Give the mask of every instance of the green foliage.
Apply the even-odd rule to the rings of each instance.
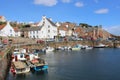
[[[31,26],[28,24],[24,25],[20,26],[23,28],[29,28]]]
[[[0,22],[0,25],[5,24],[7,23],[5,22]]]
[[[80,23],[79,26],[82,26],[80,27],[84,28],[93,27],[91,25],[84,23]]]
[[[9,24],[13,27],[16,27],[17,25],[17,23],[12,23],[12,22]]]

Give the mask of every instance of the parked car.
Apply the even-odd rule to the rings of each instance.
[[[36,43],[40,43],[40,44],[45,42],[42,40],[37,40]]]
[[[0,48],[3,48],[4,45],[0,43]]]
[[[48,42],[54,42],[56,40],[52,38],[45,40]]]
[[[4,45],[7,45],[8,43],[8,39],[4,39],[3,42]]]

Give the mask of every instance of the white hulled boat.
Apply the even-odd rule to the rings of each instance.
[[[22,61],[14,61],[16,62],[12,62],[11,67],[11,72],[15,74],[19,74],[26,73],[30,71],[30,67],[28,66],[26,62]]]

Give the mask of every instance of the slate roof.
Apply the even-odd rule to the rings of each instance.
[[[7,24],[4,24],[0,25],[0,30],[2,30],[6,25]]]
[[[41,29],[43,27],[39,26],[38,27],[34,27],[26,28],[21,29],[21,31],[36,31]]]
[[[38,26],[40,27],[31,27],[30,26],[29,31],[34,31],[41,30],[42,27]]]
[[[48,23],[49,21],[52,26],[56,26],[55,23],[53,23],[50,19],[46,18],[48,21]]]

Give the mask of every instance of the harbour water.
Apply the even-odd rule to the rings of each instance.
[[[7,80],[120,80],[120,49],[118,48],[97,48],[95,49],[89,50],[71,51],[58,51],[45,54],[41,54],[41,57],[45,59],[48,63],[49,67],[48,71],[42,72],[32,72],[25,74],[13,76],[9,71],[8,77],[7,75]]]

